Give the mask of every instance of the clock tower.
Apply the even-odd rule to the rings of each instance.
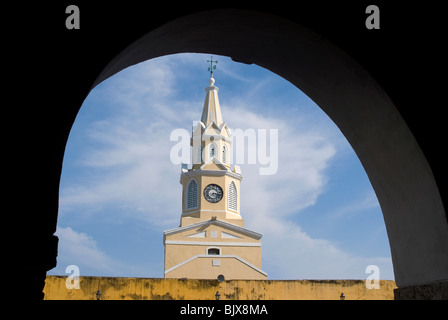
[[[183,190],[181,225],[187,225],[214,218],[241,226],[245,226],[240,214],[240,184],[242,177],[239,167],[230,165],[231,132],[227,124],[222,119],[218,96],[218,87],[214,86],[215,78],[210,78],[209,82],[210,86],[206,87],[206,96],[201,119],[192,129],[192,136],[191,140],[193,167],[189,170],[183,167],[180,180]]]
[[[230,149],[232,145],[231,131],[227,124],[223,121],[218,96],[218,88],[214,84],[213,72],[216,67],[211,59],[209,86],[205,87],[206,95],[201,120],[193,126],[191,142],[193,164],[189,170],[184,164],[181,170],[180,182],[182,186],[182,212],[179,228],[164,231],[163,241],[165,249],[165,278],[217,279],[218,275],[228,279],[267,279],[267,275],[261,268],[261,242],[262,234],[245,228],[240,212],[240,190],[242,175],[239,166],[230,166]]]

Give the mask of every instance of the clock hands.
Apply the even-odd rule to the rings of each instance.
[[[204,190],[204,196],[206,200],[212,203],[216,203],[220,201],[222,199],[223,193],[221,187],[218,187],[220,186],[213,184],[209,184]]]

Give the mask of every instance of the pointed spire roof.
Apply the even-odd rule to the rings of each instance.
[[[206,127],[214,122],[220,128],[223,122],[220,105],[219,103],[218,94],[219,88],[214,85],[215,81],[212,73],[208,83],[211,85],[205,88],[206,94],[201,120],[201,121]]]

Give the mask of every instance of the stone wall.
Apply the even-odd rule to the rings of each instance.
[[[44,290],[45,300],[96,300],[96,293],[99,289],[101,293],[101,300],[214,300],[216,292],[219,291],[222,300],[338,300],[343,291],[347,300],[394,300],[395,281],[380,280],[380,289],[367,289],[364,280],[237,280],[225,281],[220,283],[216,280],[178,279],[146,278],[91,277],[87,276],[79,278],[79,288],[68,289],[66,285],[67,276],[47,276]]]
[[[395,300],[448,300],[448,281],[442,281],[420,285],[397,288],[394,291],[395,296]]]

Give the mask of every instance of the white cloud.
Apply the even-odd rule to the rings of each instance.
[[[325,186],[327,177],[325,173],[330,161],[337,151],[330,139],[322,134],[318,135],[314,132],[302,127],[294,127],[288,121],[276,118],[268,118],[257,113],[237,108],[227,109],[229,121],[232,126],[245,129],[249,126],[256,129],[278,129],[279,135],[279,162],[277,174],[267,176],[259,176],[259,165],[241,165],[243,171],[242,198],[243,213],[249,220],[260,221],[260,217],[272,216],[274,211],[277,219],[293,214],[315,203],[318,197],[322,193]]]
[[[338,208],[334,208],[336,209],[328,215],[333,219],[336,219],[344,217],[349,218],[358,214],[368,209],[379,207],[379,203],[373,190],[367,194],[362,198]]]
[[[109,125],[94,129],[89,135],[94,139],[109,134],[113,138],[101,141],[101,147],[86,154],[81,162],[85,166],[91,169],[92,175],[85,177],[82,185],[71,186],[69,181],[61,192],[61,209],[67,211],[74,210],[78,207],[90,208],[88,211],[95,211],[95,208],[102,209],[109,207],[125,206],[129,208],[128,212],[134,214],[133,218],[141,219],[154,224],[164,224],[171,219],[178,218],[180,205],[165,200],[175,196],[180,197],[180,185],[178,181],[179,167],[171,164],[169,157],[170,146],[169,135],[169,127],[164,130],[153,129],[158,125],[143,127],[134,126],[123,122],[115,121]]]
[[[78,265],[82,276],[84,272],[96,274],[119,274],[119,269],[123,268],[121,264],[109,257],[97,247],[96,241],[85,233],[79,233],[68,227],[58,227],[56,234],[59,238],[58,259],[58,266]]]
[[[263,234],[263,268],[274,271],[268,276],[272,279],[365,279],[367,276],[364,269],[369,265],[378,265],[380,269],[384,271],[381,275],[382,279],[393,279],[392,266],[390,258],[384,257],[372,257],[358,256],[342,249],[328,240],[312,238],[297,225],[293,222],[284,220],[280,221],[274,218],[267,218],[264,224],[270,224],[272,227],[265,230]]]
[[[101,248],[97,241],[91,236],[84,232],[79,232],[74,230],[70,227],[64,227],[58,226],[56,233],[59,239],[57,265],[54,269],[50,270],[48,274],[53,274],[62,275],[66,274],[66,267],[70,265],[74,265],[78,267],[81,276],[140,276],[148,276],[148,272],[159,275],[161,270],[161,263],[149,263],[146,261],[140,264],[136,264],[127,260],[121,260],[112,255],[115,250],[110,253],[106,253],[106,248]],[[103,242],[101,247],[106,245]]]

